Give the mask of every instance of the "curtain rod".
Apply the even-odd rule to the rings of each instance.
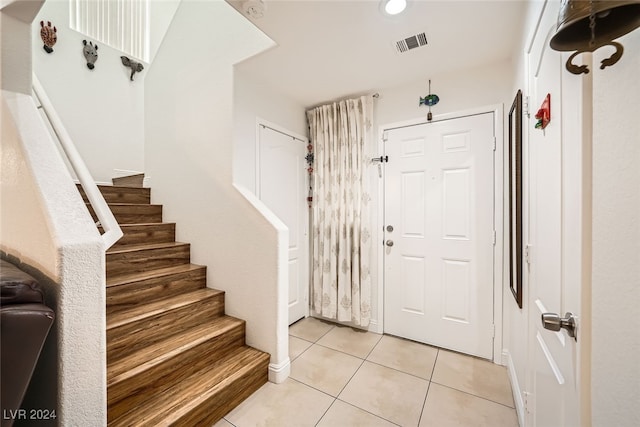
[[[331,104],[340,102],[348,99],[352,99],[352,96],[345,96],[347,97],[343,97],[333,100],[334,101],[329,101],[319,104],[317,104],[313,106],[306,109],[306,111],[309,111],[321,106],[327,105],[331,105]],[[380,96],[378,92],[373,93],[369,95],[369,94],[355,96],[357,99],[357,97],[366,96],[370,96],[375,99],[378,99]]]
[[[305,143],[306,141],[303,140],[292,135],[288,134],[284,132],[265,125],[261,123],[261,124],[258,125],[262,127],[262,128],[266,128],[278,133],[279,133],[285,136],[290,137],[295,140]]]

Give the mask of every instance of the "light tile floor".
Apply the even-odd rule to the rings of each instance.
[[[281,384],[267,383],[213,427],[245,427],[262,426],[285,427],[319,426],[326,427],[376,426],[445,427],[451,426],[466,427],[517,427],[518,423],[507,375],[505,368],[483,360],[389,336],[360,331],[307,317],[290,327],[289,351],[292,362],[290,378]]]

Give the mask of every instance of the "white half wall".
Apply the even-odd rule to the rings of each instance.
[[[288,269],[286,251],[287,234],[273,219],[265,217],[255,201],[243,196],[232,184],[233,142],[233,64],[273,46],[273,42],[224,1],[182,0],[162,45],[147,75],[145,96],[146,172],[153,177],[152,202],[164,204],[164,220],[177,222],[177,239],[191,243],[192,262],[207,265],[207,285],[226,292],[226,313],[247,320],[247,344],[271,354],[272,380],[284,380],[288,364],[287,298],[282,296],[283,286],[286,293]]]
[[[57,345],[48,342],[39,362],[55,370],[35,371],[40,377],[34,377],[27,396],[32,392],[38,396],[37,405],[52,404],[48,407],[39,406],[32,409],[56,410],[58,425],[106,426],[106,371],[105,254],[101,238],[68,172],[32,98],[25,94],[3,91],[1,105],[2,109],[1,162],[0,249],[12,259],[36,269],[46,277],[42,283],[47,296],[47,304],[55,309],[56,319],[49,337],[57,338]],[[57,392],[57,402],[48,403]]]
[[[83,53],[83,40],[94,41],[69,28],[69,2],[65,0],[50,0],[45,3],[32,24],[33,69],[43,86],[95,181],[108,182],[115,176],[114,169],[144,171],[144,92],[147,69],[135,74],[134,81],[129,80],[130,70],[122,65],[120,57],[122,53],[98,42],[98,59],[93,70],[88,69]],[[40,21],[50,21],[57,29],[57,42],[53,47],[53,52],[49,54],[44,51],[40,33]]]

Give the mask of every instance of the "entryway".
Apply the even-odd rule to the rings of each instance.
[[[384,134],[384,155],[389,157],[385,163],[384,192],[384,332],[390,334],[492,360],[494,353],[494,248],[496,241],[494,185],[495,124],[495,111],[386,130]]]
[[[283,426],[296,426],[305,425],[321,427],[348,426],[392,427],[396,426],[417,427],[466,426],[517,427],[518,423],[506,369],[488,361],[385,335],[361,331],[308,317],[289,327],[289,352],[292,363],[291,376],[282,384],[267,384],[233,411],[225,416],[225,421],[213,427],[253,425],[269,420],[270,425]]]

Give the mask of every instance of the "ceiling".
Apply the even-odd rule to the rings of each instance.
[[[526,4],[525,0],[506,0],[496,1],[478,0],[462,1],[408,0],[408,7],[402,14],[392,17],[381,13],[379,0],[336,1],[284,0],[265,0],[264,17],[257,19],[247,18],[276,42],[277,46],[239,64],[238,69],[250,75],[257,81],[274,87],[307,107],[354,94],[368,93],[422,79],[426,81],[433,76],[467,69],[509,59],[521,41]],[[403,53],[396,53],[395,42],[424,31],[429,44]],[[242,13],[243,0],[227,0],[231,5]]]

